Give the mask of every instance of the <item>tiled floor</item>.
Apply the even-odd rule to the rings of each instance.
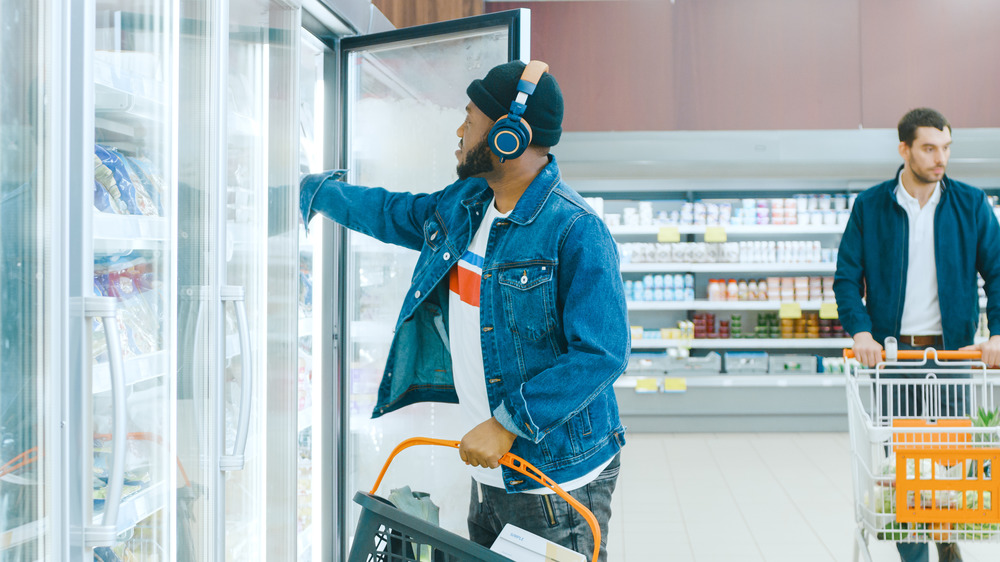
[[[632,434],[623,452],[622,470],[613,500],[614,504],[609,535],[609,562],[663,561],[668,562],[744,562],[755,561],[836,562],[852,560],[854,521],[849,442],[846,433]],[[1000,561],[1000,545],[961,545],[965,562]],[[900,560],[892,543],[871,543],[870,550],[874,562]],[[931,562],[937,559],[935,548],[931,548]]]

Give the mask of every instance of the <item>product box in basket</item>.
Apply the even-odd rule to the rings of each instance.
[[[519,562],[586,562],[585,556],[507,523],[492,546],[491,550]]]

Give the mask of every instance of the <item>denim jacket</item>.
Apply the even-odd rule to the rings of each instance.
[[[862,192],[857,198],[840,245],[834,287],[841,324],[850,335],[867,331],[880,343],[888,336],[897,337],[906,330],[901,324],[905,293],[909,251],[909,219],[894,194],[898,179],[898,171],[896,177]],[[945,177],[940,182],[941,196],[934,218],[934,245],[944,349],[955,349],[973,343],[980,309],[976,272],[980,272],[986,283],[988,326],[991,334],[1000,334],[1000,227],[983,190]]]
[[[532,182],[507,218],[494,220],[483,265],[480,295],[481,338],[489,404],[499,423],[519,437],[510,449],[559,483],[585,475],[615,455],[625,443],[612,384],[625,369],[631,344],[617,247],[606,226],[580,196],[563,183],[553,157]],[[384,242],[400,245],[421,252],[396,325],[373,416],[374,418],[420,400],[457,403],[448,338],[449,272],[468,247],[494,194],[482,178],[463,179],[431,194],[413,194],[349,185],[328,173],[305,176],[301,183],[300,206],[306,223],[316,213]],[[505,487],[512,492],[539,488],[538,484],[503,466]]]

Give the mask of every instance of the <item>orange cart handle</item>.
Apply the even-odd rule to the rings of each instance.
[[[508,467],[532,479],[553,491],[573,507],[588,522],[594,538],[594,549],[592,562],[597,562],[600,546],[601,532],[596,518],[589,509],[567,493],[557,484],[528,462],[517,456],[508,452],[499,459],[500,464]],[[370,492],[374,496],[391,462],[398,453],[407,448],[417,445],[436,445],[458,449],[461,443],[458,441],[420,437],[414,437],[403,441],[391,452]]]
[[[897,359],[914,360],[918,360],[926,358],[936,358],[940,360],[976,360],[981,359],[981,351],[939,351],[932,348],[928,348],[925,350],[897,350]],[[855,357],[853,349],[844,349],[844,359],[850,359]],[[882,352],[882,359],[886,358],[884,349]]]

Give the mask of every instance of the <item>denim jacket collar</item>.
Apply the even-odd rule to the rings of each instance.
[[[526,225],[534,221],[542,209],[544,204],[548,197],[561,180],[559,171],[554,155],[548,154],[549,162],[539,173],[521,196],[508,218],[515,224]]]
[[[549,162],[534,179],[519,199],[508,218],[515,224],[526,225],[534,221],[541,211],[546,200],[551,192],[562,181],[554,155],[548,155]],[[483,188],[461,202],[467,208],[481,208],[493,199],[494,193],[483,178],[472,178],[472,180],[483,184]]]

